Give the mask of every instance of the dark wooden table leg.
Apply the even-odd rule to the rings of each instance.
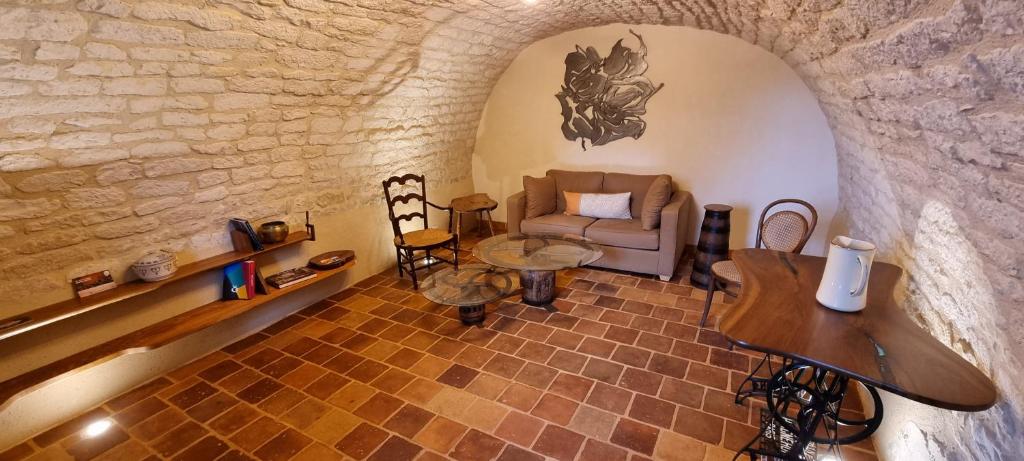
[[[479,325],[484,321],[486,313],[485,312],[485,305],[479,305],[459,306],[459,316],[463,324],[468,325]]]
[[[520,284],[522,288],[522,294],[523,302],[529,305],[536,306],[544,306],[549,304],[553,301],[555,294],[555,271],[545,270],[520,270]]]

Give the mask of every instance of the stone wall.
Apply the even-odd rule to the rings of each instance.
[[[363,206],[380,208],[376,182],[393,171],[423,171],[437,184],[454,184],[468,177],[477,121],[491,86],[518,51],[535,40],[580,27],[614,23],[683,24],[737,36],[783,57],[816,92],[837,139],[842,219],[831,227],[878,242],[884,258],[908,268],[903,304],[918,322],[997,380],[1002,396],[999,406],[982,414],[963,414],[934,410],[896,398],[887,399],[887,422],[877,437],[882,455],[892,459],[1012,459],[1024,451],[1024,401],[1019,384],[1024,378],[1018,357],[1024,354],[1024,289],[1021,285],[1024,118],[1024,5],[1018,0],[660,0],[630,1],[541,0],[531,5],[516,0],[455,2],[302,0],[183,0],[175,2],[25,0],[3,2],[0,12],[0,291],[6,315],[10,299],[43,293],[67,297],[66,279],[73,273],[101,267],[120,269],[146,249],[157,245],[194,253],[224,240],[224,215],[291,218],[307,208],[326,215]]]
[[[434,187],[469,181],[471,145],[487,87],[472,78],[453,78],[440,67],[452,54],[434,32],[445,12],[412,4],[353,6],[313,1],[265,2],[126,2],[115,0],[1,2],[0,15],[0,300],[32,299],[17,306],[2,302],[1,316],[71,296],[69,278],[100,269],[114,269],[117,278],[128,277],[127,266],[147,251],[163,247],[180,253],[185,262],[226,247],[226,217],[240,216],[256,222],[273,217],[300,223],[305,209],[321,216],[361,207],[382,214],[380,180],[397,172],[423,172]],[[469,63],[458,75],[479,75]]]

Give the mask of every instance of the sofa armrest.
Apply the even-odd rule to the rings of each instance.
[[[688,226],[688,217],[691,194],[685,191],[675,191],[668,204],[662,209],[659,240],[659,253],[658,274],[664,279],[672,276],[681,255],[685,248]]]
[[[520,225],[521,221],[525,218],[526,208],[526,195],[525,190],[508,197],[506,206],[507,216],[507,230],[509,235],[514,236],[521,234]]]

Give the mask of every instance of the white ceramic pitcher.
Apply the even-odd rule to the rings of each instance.
[[[853,312],[863,310],[866,304],[866,292],[871,266],[876,248],[874,244],[844,236],[837,236],[831,242],[830,248],[822,279],[816,294],[816,299],[823,305],[838,311]]]

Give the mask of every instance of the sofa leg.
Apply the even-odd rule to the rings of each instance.
[[[664,282],[666,282],[670,281],[671,277],[671,275],[658,275],[659,279]]]

